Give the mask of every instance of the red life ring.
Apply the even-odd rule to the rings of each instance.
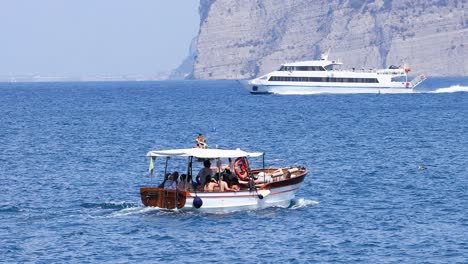
[[[247,180],[248,178],[248,174],[247,169],[249,168],[249,164],[246,158],[244,157],[240,157],[235,160],[234,167],[235,174],[242,180]]]

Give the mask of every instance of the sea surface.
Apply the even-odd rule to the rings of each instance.
[[[278,95],[251,95],[235,81],[92,82],[86,83],[0,83],[0,263],[468,263],[468,78],[431,78],[414,94]],[[210,147],[242,149],[248,151],[265,151],[267,166],[304,165],[311,171],[289,207],[220,214],[172,211],[143,207],[139,195],[139,188],[148,184],[148,159],[144,156],[149,150],[192,147],[199,132],[204,134]],[[169,160],[168,170],[183,171],[185,161]],[[161,179],[165,163],[156,163],[156,178]],[[261,161],[252,160],[253,165],[260,166]]]

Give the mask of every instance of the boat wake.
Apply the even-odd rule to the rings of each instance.
[[[111,218],[118,217],[123,217],[127,216],[136,215],[149,214],[157,212],[158,213],[163,211],[159,208],[155,207],[149,207],[139,206],[137,207],[127,208],[116,211],[106,216]]]
[[[81,206],[85,208],[89,208],[106,209],[119,209],[132,208],[138,206],[136,203],[122,202],[114,202],[110,201],[112,202],[96,203],[82,203]]]
[[[449,87],[443,88],[437,88],[439,89],[432,91],[427,92],[429,93],[447,93],[464,92],[468,92],[468,87],[466,86],[456,85],[454,85]]]
[[[299,199],[293,199],[291,202],[291,206],[290,204],[289,209],[297,209],[312,206],[318,205],[319,203],[318,201],[301,198]]]
[[[86,208],[111,209],[115,209],[109,212],[103,216],[107,218],[112,218],[125,217],[137,215],[154,215],[177,214],[183,212],[178,210],[173,210],[163,209],[155,207],[148,207],[140,205],[135,203],[121,202],[109,202],[105,203],[85,203],[81,205]],[[288,208],[293,210],[317,205],[319,202],[315,200],[311,200],[302,198],[290,200],[292,201]],[[199,212],[184,212],[184,214],[196,214]],[[236,211],[234,211],[230,212],[224,212],[221,214],[232,213]]]

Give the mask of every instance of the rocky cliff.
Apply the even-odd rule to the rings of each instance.
[[[413,68],[413,74],[424,72],[431,76],[468,76],[468,64],[467,60],[468,48],[468,20],[465,14],[468,7],[466,0],[325,0],[200,0],[200,31],[192,54],[193,70],[185,75],[197,79],[243,79],[258,76],[278,68],[280,64],[289,61],[317,59],[323,51],[331,49],[330,58],[342,60],[348,68],[372,68],[408,64]]]

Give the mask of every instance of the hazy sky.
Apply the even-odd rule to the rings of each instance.
[[[0,0],[0,75],[10,75],[33,74],[63,76],[143,74],[149,75],[176,68],[188,54],[190,42],[199,30],[198,0],[28,0]]]

